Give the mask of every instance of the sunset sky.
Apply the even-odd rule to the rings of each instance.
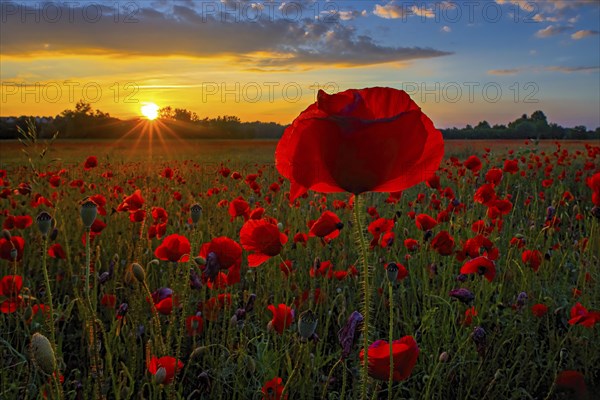
[[[196,112],[201,118],[235,114],[245,121],[261,120],[288,123],[314,100],[318,87],[330,91],[375,86],[388,86],[406,90],[440,128],[473,124],[485,119],[491,123],[504,123],[541,108],[550,120],[565,126],[586,125],[589,130],[600,126],[600,1],[524,1],[506,0],[457,2],[403,1],[319,1],[273,2],[229,0],[203,1],[178,0],[130,1],[13,2],[1,0],[0,69],[1,88],[0,115],[55,115],[84,98],[96,108],[123,119],[138,116],[144,103],[186,108]]]

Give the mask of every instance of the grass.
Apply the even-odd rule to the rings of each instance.
[[[45,157],[28,162],[16,154],[17,144],[3,145],[0,154],[10,194],[0,199],[1,222],[9,215],[30,215],[34,221],[31,227],[9,231],[26,241],[21,261],[0,260],[0,277],[15,274],[23,277],[22,304],[15,313],[0,313],[0,350],[4,364],[0,372],[0,398],[14,399],[51,398],[245,399],[262,398],[262,386],[279,376],[290,399],[344,398],[360,398],[360,339],[342,364],[337,334],[351,313],[362,308],[361,285],[363,270],[353,232],[353,209],[334,207],[334,200],[350,201],[347,194],[326,195],[314,193],[291,208],[283,195],[290,187],[286,181],[277,193],[268,189],[279,177],[272,163],[275,142],[195,142],[152,148],[152,158],[145,144],[68,142],[56,142]],[[417,399],[543,399],[564,396],[553,383],[559,371],[576,370],[584,375],[590,395],[600,389],[600,352],[598,324],[592,328],[568,324],[571,308],[578,302],[591,310],[600,309],[600,221],[591,216],[591,192],[584,180],[599,168],[598,158],[589,158],[584,143],[570,143],[558,149],[554,143],[528,144],[517,142],[492,144],[488,156],[480,143],[449,142],[440,174],[443,189],[450,186],[465,208],[432,229],[432,237],[444,229],[456,240],[455,252],[472,237],[471,223],[486,218],[487,207],[472,200],[488,169],[502,166],[506,158],[524,158],[518,165],[525,175],[505,173],[496,191],[501,199],[509,195],[514,208],[503,219],[502,230],[493,229],[487,236],[499,252],[494,281],[471,275],[464,283],[456,280],[464,261],[435,252],[409,213],[436,215],[451,202],[423,183],[405,192],[398,204],[386,203],[387,194],[369,193],[364,196],[365,207],[375,207],[381,217],[395,219],[393,246],[369,248],[371,310],[369,340],[414,336],[421,352],[408,380],[394,383],[369,379],[366,384],[370,398]],[[182,234],[191,242],[191,255],[197,255],[202,244],[222,235],[238,241],[243,218],[231,219],[224,202],[240,197],[265,207],[265,214],[279,221],[290,239],[280,254],[257,268],[248,268],[244,251],[240,283],[217,289],[189,287],[189,269],[200,272],[194,261],[179,262],[157,261],[154,252],[163,240],[148,238],[152,207],[163,207],[169,215],[165,235]],[[32,362],[29,341],[35,332],[53,336],[62,383],[59,387]],[[325,209],[335,211],[346,227],[327,245],[311,237],[306,247],[291,240],[297,232],[308,233],[307,221],[317,219]],[[84,227],[80,217],[80,200],[98,193],[106,197],[106,215],[97,217],[107,225],[99,235],[83,244]],[[147,370],[151,355],[177,357],[185,363],[172,384],[160,384]],[[35,216],[44,209],[52,215],[59,234],[46,245],[61,244],[66,254],[65,260],[46,256],[44,239],[35,226]],[[266,328],[272,317],[266,306],[283,303],[295,309],[295,322],[280,335]],[[141,190],[147,215],[143,222],[131,222],[127,212],[112,212],[135,189]],[[171,287],[181,305],[165,316],[147,301],[149,293],[163,287]],[[309,276],[315,260],[331,260],[336,271],[357,267],[359,274],[341,279]],[[299,314],[310,308],[318,318],[316,342],[300,340],[297,327]],[[474,292],[477,314],[468,326],[463,321],[468,306],[449,297],[449,291],[462,286]],[[385,263],[397,262],[408,268],[408,277],[392,286],[393,305],[390,309]],[[244,176],[261,171],[259,196],[245,182],[218,174],[221,163]],[[451,155],[463,160],[477,153],[484,163],[479,176],[450,162]],[[545,256],[537,273],[520,259],[524,249],[537,249]],[[203,333],[189,337],[184,321],[197,313],[203,317]],[[196,226],[189,223],[189,205],[200,202],[203,216]],[[478,352],[472,336],[476,326],[486,331],[486,346]],[[545,228],[547,207],[555,207],[560,229]],[[33,314],[33,306],[47,303],[51,291],[54,315]],[[256,294],[253,310],[232,323],[236,310],[245,307],[251,294]],[[135,261],[145,269],[144,286],[127,271]],[[213,310],[207,305],[220,294],[229,294],[232,300]],[[86,172],[81,165],[89,154],[98,156],[99,166]],[[531,305],[545,303],[550,311],[540,318],[532,314]],[[287,278],[278,265],[284,260],[293,260],[293,271]],[[409,237],[421,243],[419,249],[410,253],[402,243]],[[50,200],[54,206],[32,206],[35,193]],[[64,168],[58,188],[50,186],[48,178]],[[29,195],[11,192],[25,181],[32,186]],[[518,235],[525,237],[525,248],[512,247],[509,240]],[[160,176],[166,166],[174,170],[174,180]],[[43,264],[48,268],[50,290],[45,288]],[[520,292],[528,294],[524,306],[516,303]],[[124,318],[117,318],[119,306],[128,304]],[[91,267],[90,286],[84,286],[87,267]],[[105,304],[105,295],[115,295],[116,304]],[[552,178],[554,183],[544,188],[541,181]],[[562,198],[568,190],[574,199]],[[110,170],[113,178],[101,177]],[[364,215],[367,225],[374,218]],[[574,298],[574,287],[582,292]]]

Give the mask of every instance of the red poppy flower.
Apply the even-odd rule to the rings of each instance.
[[[555,384],[557,391],[562,392],[566,391],[572,400],[582,400],[589,399],[587,387],[585,381],[584,376],[581,372],[572,370],[560,371],[555,380]]]
[[[478,313],[475,307],[473,306],[471,307],[465,311],[464,320],[463,318],[462,324],[465,326],[470,326],[474,317],[478,315]]]
[[[164,208],[160,207],[152,207],[151,214],[153,219],[156,224],[166,223],[168,219],[168,214]]]
[[[10,240],[8,240],[5,238],[0,238],[0,258],[9,261],[13,261],[11,253],[14,248],[17,252],[16,259],[18,261],[22,260],[25,242],[25,241],[22,237],[16,236],[12,236]]]
[[[229,207],[230,221],[232,221],[239,216],[243,216],[245,221],[249,219],[250,208],[249,204],[241,196],[229,202]]]
[[[485,178],[486,182],[491,183],[489,184],[497,185],[501,182],[503,175],[503,171],[499,168],[492,168],[486,173]]]
[[[496,200],[497,195],[492,184],[485,184],[478,188],[474,196],[474,201],[482,204],[487,205]]]
[[[240,233],[240,243],[244,249],[253,253],[248,255],[248,261],[249,267],[256,267],[263,263],[272,257],[280,254],[282,247],[287,241],[287,236],[279,231],[278,227],[264,219],[258,220],[249,219],[242,227]]]
[[[129,217],[130,221],[135,223],[138,222],[143,222],[146,217],[146,211],[142,209],[139,209],[133,212],[130,212]]]
[[[144,200],[141,194],[141,190],[137,189],[132,195],[126,197],[120,205],[118,206],[117,211],[121,212],[122,211],[128,211],[132,212],[138,210],[142,208],[144,204]]]
[[[284,304],[279,304],[276,308],[272,303],[266,308],[272,312],[273,316],[272,320],[268,324],[280,334],[282,334],[284,330],[292,324],[294,320],[294,311],[288,306]]]
[[[586,183],[588,187],[592,190],[592,203],[596,206],[600,207],[600,171],[592,176],[588,178],[587,177]]]
[[[577,324],[588,328],[592,328],[595,324],[595,323],[600,322],[600,312],[594,311],[591,312],[589,311],[579,303],[576,303],[571,309],[570,315],[571,319],[568,321],[571,326]]]
[[[482,165],[481,160],[477,157],[478,156],[472,155],[464,162],[464,166],[468,169],[475,173],[477,172],[481,169]]]
[[[21,276],[13,275],[8,275],[3,277],[0,281],[0,297],[7,298],[0,305],[0,312],[5,313],[13,313],[21,306],[23,301],[19,294],[21,290],[23,282]]]
[[[285,400],[289,397],[287,394],[283,395],[283,391],[285,386],[282,383],[282,378],[278,377],[275,377],[269,381],[265,383],[261,390],[263,394],[263,400]]]
[[[306,246],[308,239],[308,235],[300,232],[296,234],[293,239],[294,243],[299,243],[304,245],[305,246]]]
[[[242,249],[238,243],[227,237],[223,236],[212,239],[209,243],[202,244],[199,255],[206,260],[203,271],[207,281],[214,282],[216,277],[219,275],[219,271],[227,269],[228,273],[225,278],[221,283],[227,285],[232,285],[240,281],[240,269],[241,265]]]
[[[200,315],[194,315],[192,316],[188,316],[185,323],[186,325],[186,330],[188,334],[188,336],[196,336],[202,333],[204,321]]]
[[[157,383],[164,384],[170,384],[173,380],[176,374],[183,369],[184,365],[182,361],[170,356],[166,356],[158,358],[156,356],[152,356],[147,365],[148,370],[151,374],[156,376],[158,372],[161,380],[161,381]]]
[[[336,214],[330,211],[325,211],[312,225],[309,232],[309,237],[319,237],[324,239],[329,240],[333,239],[339,236],[340,231],[343,227],[343,224],[339,218]]]
[[[437,225],[437,221],[433,218],[430,216],[426,214],[420,214],[416,216],[415,223],[418,229],[420,229],[424,231],[427,231],[431,229]]]
[[[48,250],[48,256],[52,258],[66,259],[66,254],[64,250],[60,244],[58,243],[54,243],[56,244],[51,245],[49,249]]]
[[[417,240],[410,238],[404,240],[404,245],[407,250],[411,252],[418,250],[419,246],[419,244]]]
[[[8,216],[3,224],[3,229],[11,230],[15,228],[18,229],[25,229],[32,225],[33,221],[31,217],[27,215],[23,216]]]
[[[503,172],[507,172],[511,174],[514,174],[519,171],[518,162],[518,160],[505,160],[504,165]]]
[[[419,353],[419,349],[416,342],[412,336],[406,336],[398,340],[392,341],[393,367],[393,380],[397,382],[405,380],[409,377],[416,363]],[[379,380],[388,380],[390,373],[390,346],[388,342],[384,340],[378,340],[369,346],[368,351],[368,371],[370,376]],[[364,357],[364,348],[359,355],[361,362]]]
[[[432,248],[434,248],[440,255],[445,256],[452,254],[455,244],[454,240],[447,231],[441,231],[432,239],[431,244]]]
[[[97,157],[95,156],[89,156],[84,163],[84,168],[85,170],[89,170],[93,168],[97,167],[98,163]]]
[[[112,294],[104,294],[101,299],[100,304],[105,307],[110,309],[114,309],[116,304],[116,296]]]
[[[490,283],[494,278],[496,273],[495,266],[494,262],[486,257],[481,256],[469,261],[463,265],[460,271],[461,274],[476,274],[483,275]]]
[[[540,303],[533,305],[531,308],[533,315],[534,315],[539,318],[540,318],[545,315],[548,311],[548,307],[545,304]]]
[[[540,251],[536,250],[525,250],[522,254],[522,261],[526,264],[527,264],[536,272],[537,272],[541,263],[543,259],[542,253]]]
[[[369,191],[384,192],[397,192],[410,187],[432,176],[438,168],[444,152],[443,138],[431,121],[410,98],[406,92],[394,89],[377,87],[357,90],[353,89],[331,95],[319,90],[317,101],[300,114],[285,131],[277,147],[275,156],[277,170],[291,181],[290,198],[291,202],[308,189],[326,193],[347,191],[356,194]]]
[[[161,260],[175,262],[182,261],[187,261],[184,259],[182,260],[182,257],[189,254],[191,248],[189,240],[184,236],[176,234],[173,234],[166,237],[161,244],[155,251],[155,256]]]

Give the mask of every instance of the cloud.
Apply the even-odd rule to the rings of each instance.
[[[572,27],[570,26],[557,26],[549,25],[549,26],[536,32],[536,36],[540,38],[545,38],[557,35],[568,31],[572,29]]]
[[[554,66],[551,66],[544,68],[549,71],[553,71],[565,73],[586,72],[593,72],[600,71],[600,66],[578,66],[574,67]]]
[[[522,71],[522,68],[514,68],[512,69],[497,69],[486,71],[490,75],[499,75],[501,76],[514,75]]]
[[[368,15],[367,11],[365,10],[362,11],[352,10],[350,11],[337,11],[336,14],[339,18],[340,20],[344,21],[348,21],[353,20],[359,17],[364,17]],[[323,11],[320,13],[326,16],[330,16],[331,15],[330,11]]]
[[[599,31],[593,30],[579,30],[571,35],[571,38],[575,40],[579,40],[589,36],[598,35],[599,33]]]
[[[424,3],[417,6],[415,3],[402,3],[399,5],[392,0],[388,3],[382,6],[383,5],[376,4],[373,11],[373,14],[381,18],[388,19],[405,19],[410,15],[418,16],[422,18],[434,18],[435,14],[434,10],[426,7]]]
[[[453,53],[427,47],[391,46],[379,44],[371,36],[358,34],[353,26],[314,18],[314,14],[304,13],[306,17],[293,19],[273,18],[272,14],[255,12],[242,19],[233,9],[225,12],[220,9],[203,12],[180,4],[173,4],[169,13],[140,7],[132,23],[125,23],[110,12],[111,8],[107,6],[98,21],[92,22],[81,19],[82,9],[77,7],[63,8],[63,18],[53,22],[42,20],[37,23],[34,17],[22,22],[20,13],[2,13],[0,51],[3,56],[41,57],[101,55],[118,58],[175,56],[205,59],[220,57],[246,64],[241,67],[287,70],[315,67],[320,65],[353,67],[414,60],[444,56]],[[69,21],[69,12],[80,17]]]
[[[386,19],[397,19],[406,17],[407,13],[406,14],[406,9],[402,6],[397,5],[391,2],[383,6],[376,4],[374,9],[373,14],[379,17]]]

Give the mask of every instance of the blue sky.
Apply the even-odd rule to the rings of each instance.
[[[504,123],[541,108],[550,120],[565,126],[585,125],[592,130],[600,125],[600,1],[591,1],[419,1],[319,1],[269,2],[242,0],[188,1],[54,2],[11,2],[3,0],[1,4],[0,75],[2,82],[1,115],[22,114],[56,114],[80,98],[91,100],[95,107],[121,117],[139,116],[139,106],[145,102],[188,108],[203,116],[234,114],[245,120],[268,120],[287,123],[314,100],[317,86],[330,91],[372,86],[390,86],[407,90],[438,127],[465,126],[485,119],[492,123]],[[22,85],[39,85],[38,95],[25,93]],[[103,92],[96,96],[89,88]]]

